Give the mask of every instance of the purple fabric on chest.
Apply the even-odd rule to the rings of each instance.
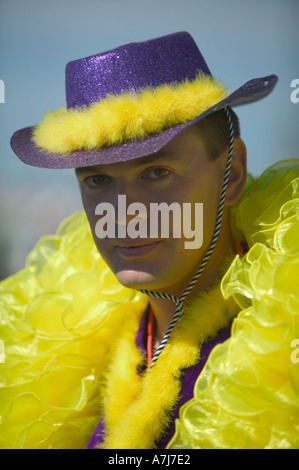
[[[170,425],[165,435],[158,441],[157,446],[158,449],[164,449],[174,434],[175,430],[175,420],[179,418],[179,414],[181,406],[191,399],[193,398],[194,385],[205,364],[208,357],[213,348],[218,344],[223,342],[230,337],[231,331],[231,325],[221,331],[218,336],[202,344],[201,348],[200,359],[195,365],[186,369],[182,372],[181,383],[181,397],[173,413]]]

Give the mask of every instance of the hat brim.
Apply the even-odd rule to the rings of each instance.
[[[118,145],[103,147],[90,150],[79,150],[67,154],[51,153],[35,145],[31,138],[34,126],[24,128],[15,132],[12,137],[10,143],[13,150],[20,160],[29,165],[37,167],[59,169],[75,168],[122,162],[138,158],[149,155],[158,151],[183,131],[200,120],[215,112],[228,106],[237,106],[254,102],[263,98],[271,92],[276,84],[278,79],[277,75],[270,75],[265,77],[253,79],[243,85],[227,97],[198,116],[190,121],[176,125],[157,134],[154,134],[144,139],[125,142]]]

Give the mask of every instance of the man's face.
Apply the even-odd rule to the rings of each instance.
[[[179,295],[194,276],[209,245],[213,234],[224,171],[221,159],[214,161],[209,160],[205,147],[196,130],[191,127],[178,136],[158,152],[149,156],[126,162],[77,169],[76,173],[79,180],[83,204],[89,221],[97,248],[120,282],[125,286],[137,289],[147,289]],[[195,203],[203,203],[203,223],[201,228],[203,235],[203,242],[201,248],[185,249],[186,238],[174,238],[171,228],[168,237],[162,239],[161,232],[152,239],[148,230],[146,238],[121,238],[117,237],[119,225],[127,227],[135,216],[130,214],[124,220],[118,220],[118,195],[126,195],[126,206],[136,202],[144,204],[147,210],[148,226],[150,228],[150,204],[163,202],[169,205],[176,202],[183,208],[183,203],[189,203],[194,214]],[[97,205],[101,203],[109,203],[115,211],[115,238],[108,237],[101,239],[96,235],[96,225],[100,218],[95,214]]]

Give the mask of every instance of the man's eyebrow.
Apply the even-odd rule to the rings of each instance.
[[[132,165],[139,166],[146,165],[152,163],[156,163],[158,159],[159,160],[162,160],[177,161],[185,163],[185,160],[182,155],[175,154],[161,153],[156,153],[158,154],[153,154],[132,160]]]
[[[132,161],[128,160],[127,163],[130,163],[132,166],[137,167],[145,165],[152,163],[156,163],[158,160],[179,162],[186,165],[187,161],[180,155],[174,154],[158,153],[145,156],[131,160]],[[94,166],[80,167],[75,169],[77,175],[81,174],[93,172],[98,172],[105,171],[105,167],[112,164],[106,164],[100,165]],[[115,165],[121,164],[126,162],[116,162]]]

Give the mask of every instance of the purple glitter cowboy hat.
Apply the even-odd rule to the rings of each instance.
[[[25,163],[33,166],[51,168],[73,168],[124,161],[148,155],[159,150],[185,129],[214,112],[229,106],[236,106],[259,100],[271,92],[277,81],[277,76],[273,75],[250,80],[232,93],[228,92],[221,83],[215,80],[192,37],[187,32],[180,32],[140,43],[132,43],[110,51],[69,62],[66,67],[66,107],[47,114],[39,124],[16,131],[11,139],[11,147],[18,157]]]

